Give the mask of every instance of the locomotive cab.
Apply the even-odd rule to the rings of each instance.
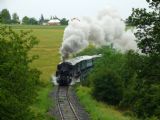
[[[64,63],[59,64],[57,67],[56,75],[57,79],[57,83],[62,86],[65,85],[69,85],[71,82],[72,73],[71,75],[72,67],[73,66],[68,63],[64,62]]]

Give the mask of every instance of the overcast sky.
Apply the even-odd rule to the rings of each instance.
[[[0,0],[0,10],[7,8],[10,12],[11,14],[15,12],[20,16],[20,18],[24,17],[25,15],[31,17],[40,18],[40,15],[43,14],[45,18],[50,18],[50,16],[54,16],[55,15],[61,18],[64,17],[69,18],[87,16],[95,16],[99,10],[100,10],[108,6],[115,8],[119,13],[122,18],[124,19],[128,16],[129,16],[133,7],[135,8],[139,7],[142,8],[147,7],[147,4],[145,0]]]

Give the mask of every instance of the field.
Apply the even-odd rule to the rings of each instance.
[[[63,36],[64,26],[58,26],[60,27],[54,26],[28,26],[24,25],[22,26],[12,26],[15,31],[24,30],[24,31],[31,30],[32,30],[32,34],[38,38],[39,42],[39,44],[32,49],[30,53],[30,55],[37,55],[40,57],[36,60],[35,60],[31,66],[37,68],[42,72],[41,79],[44,82],[48,83],[52,74],[55,72],[56,66],[59,63],[60,59],[59,49],[62,41]]]

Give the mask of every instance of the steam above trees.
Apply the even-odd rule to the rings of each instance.
[[[60,52],[62,56],[62,58],[67,58],[70,54],[79,52],[80,51],[87,47],[90,43],[98,47],[105,45],[113,45],[113,47],[123,51],[131,49],[135,50],[137,49],[137,45],[135,41],[135,37],[132,31],[126,31],[125,24],[121,19],[117,12],[114,10],[110,8],[106,8],[106,9],[100,11],[97,16],[92,18],[88,17],[84,17],[81,19],[80,20],[76,19],[69,21],[69,25],[66,28],[64,32],[64,35],[62,45],[60,49]]]

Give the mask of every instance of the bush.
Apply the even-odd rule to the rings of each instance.
[[[120,77],[114,72],[110,70],[104,70],[104,71],[97,75],[101,76],[99,77],[94,79],[93,82],[93,90],[92,92],[96,99],[99,100],[106,102],[110,104],[115,105],[119,104],[120,100],[121,102],[122,96],[122,83]]]
[[[93,95],[94,95],[96,99],[106,102],[110,104],[118,104],[122,98],[123,82],[120,76],[119,77],[119,72],[121,72],[121,69],[123,65],[123,59],[124,59],[123,55],[117,52],[109,47],[102,47],[104,48],[97,49],[97,51],[102,53],[103,56],[100,58],[98,58],[98,59],[93,70],[89,75],[86,81],[88,81],[90,85],[93,89]]]
[[[146,118],[144,117],[152,117],[154,115],[158,117],[160,117],[160,93],[159,95],[160,91],[160,87],[159,85],[155,85],[147,86],[146,85],[139,91],[141,92],[137,93],[137,98],[134,104],[133,105],[133,110],[138,116]]]

